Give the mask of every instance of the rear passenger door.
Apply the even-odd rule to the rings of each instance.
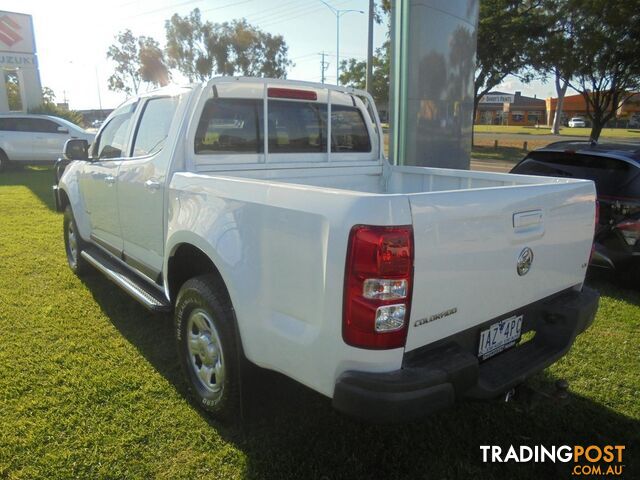
[[[165,195],[167,176],[172,156],[171,145],[166,145],[173,127],[178,128],[175,121],[176,111],[182,97],[177,95],[148,98],[141,106],[132,141],[131,157],[121,162],[118,174],[118,209],[123,240],[123,260],[152,281],[159,281],[164,257]]]

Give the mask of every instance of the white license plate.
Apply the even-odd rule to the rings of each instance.
[[[521,335],[521,331],[523,315],[518,315],[500,321],[493,324],[487,329],[481,332],[478,355],[481,360],[485,360],[516,344]]]

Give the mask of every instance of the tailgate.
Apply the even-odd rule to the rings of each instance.
[[[415,267],[412,303],[406,352],[449,336],[583,282],[593,241],[595,206],[595,187],[590,181],[570,181],[570,183],[515,186],[459,191],[409,194],[415,238]],[[534,255],[528,272],[517,272],[519,256],[527,257],[526,248]]]

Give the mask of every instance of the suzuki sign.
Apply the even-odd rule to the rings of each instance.
[[[35,45],[32,17],[29,15],[10,12],[0,11],[0,52],[32,54],[36,52]]]
[[[42,101],[42,92],[39,74],[32,17],[26,14],[4,11],[0,11],[0,113],[14,109],[25,111],[38,107]],[[17,85],[19,89],[19,103],[15,99],[10,102],[7,87],[7,81]]]

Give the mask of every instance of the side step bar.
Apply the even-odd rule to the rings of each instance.
[[[90,248],[81,252],[82,257],[90,264],[121,288],[132,297],[148,309],[157,312],[166,312],[171,310],[171,305],[161,292],[131,272],[130,272],[94,248]]]

